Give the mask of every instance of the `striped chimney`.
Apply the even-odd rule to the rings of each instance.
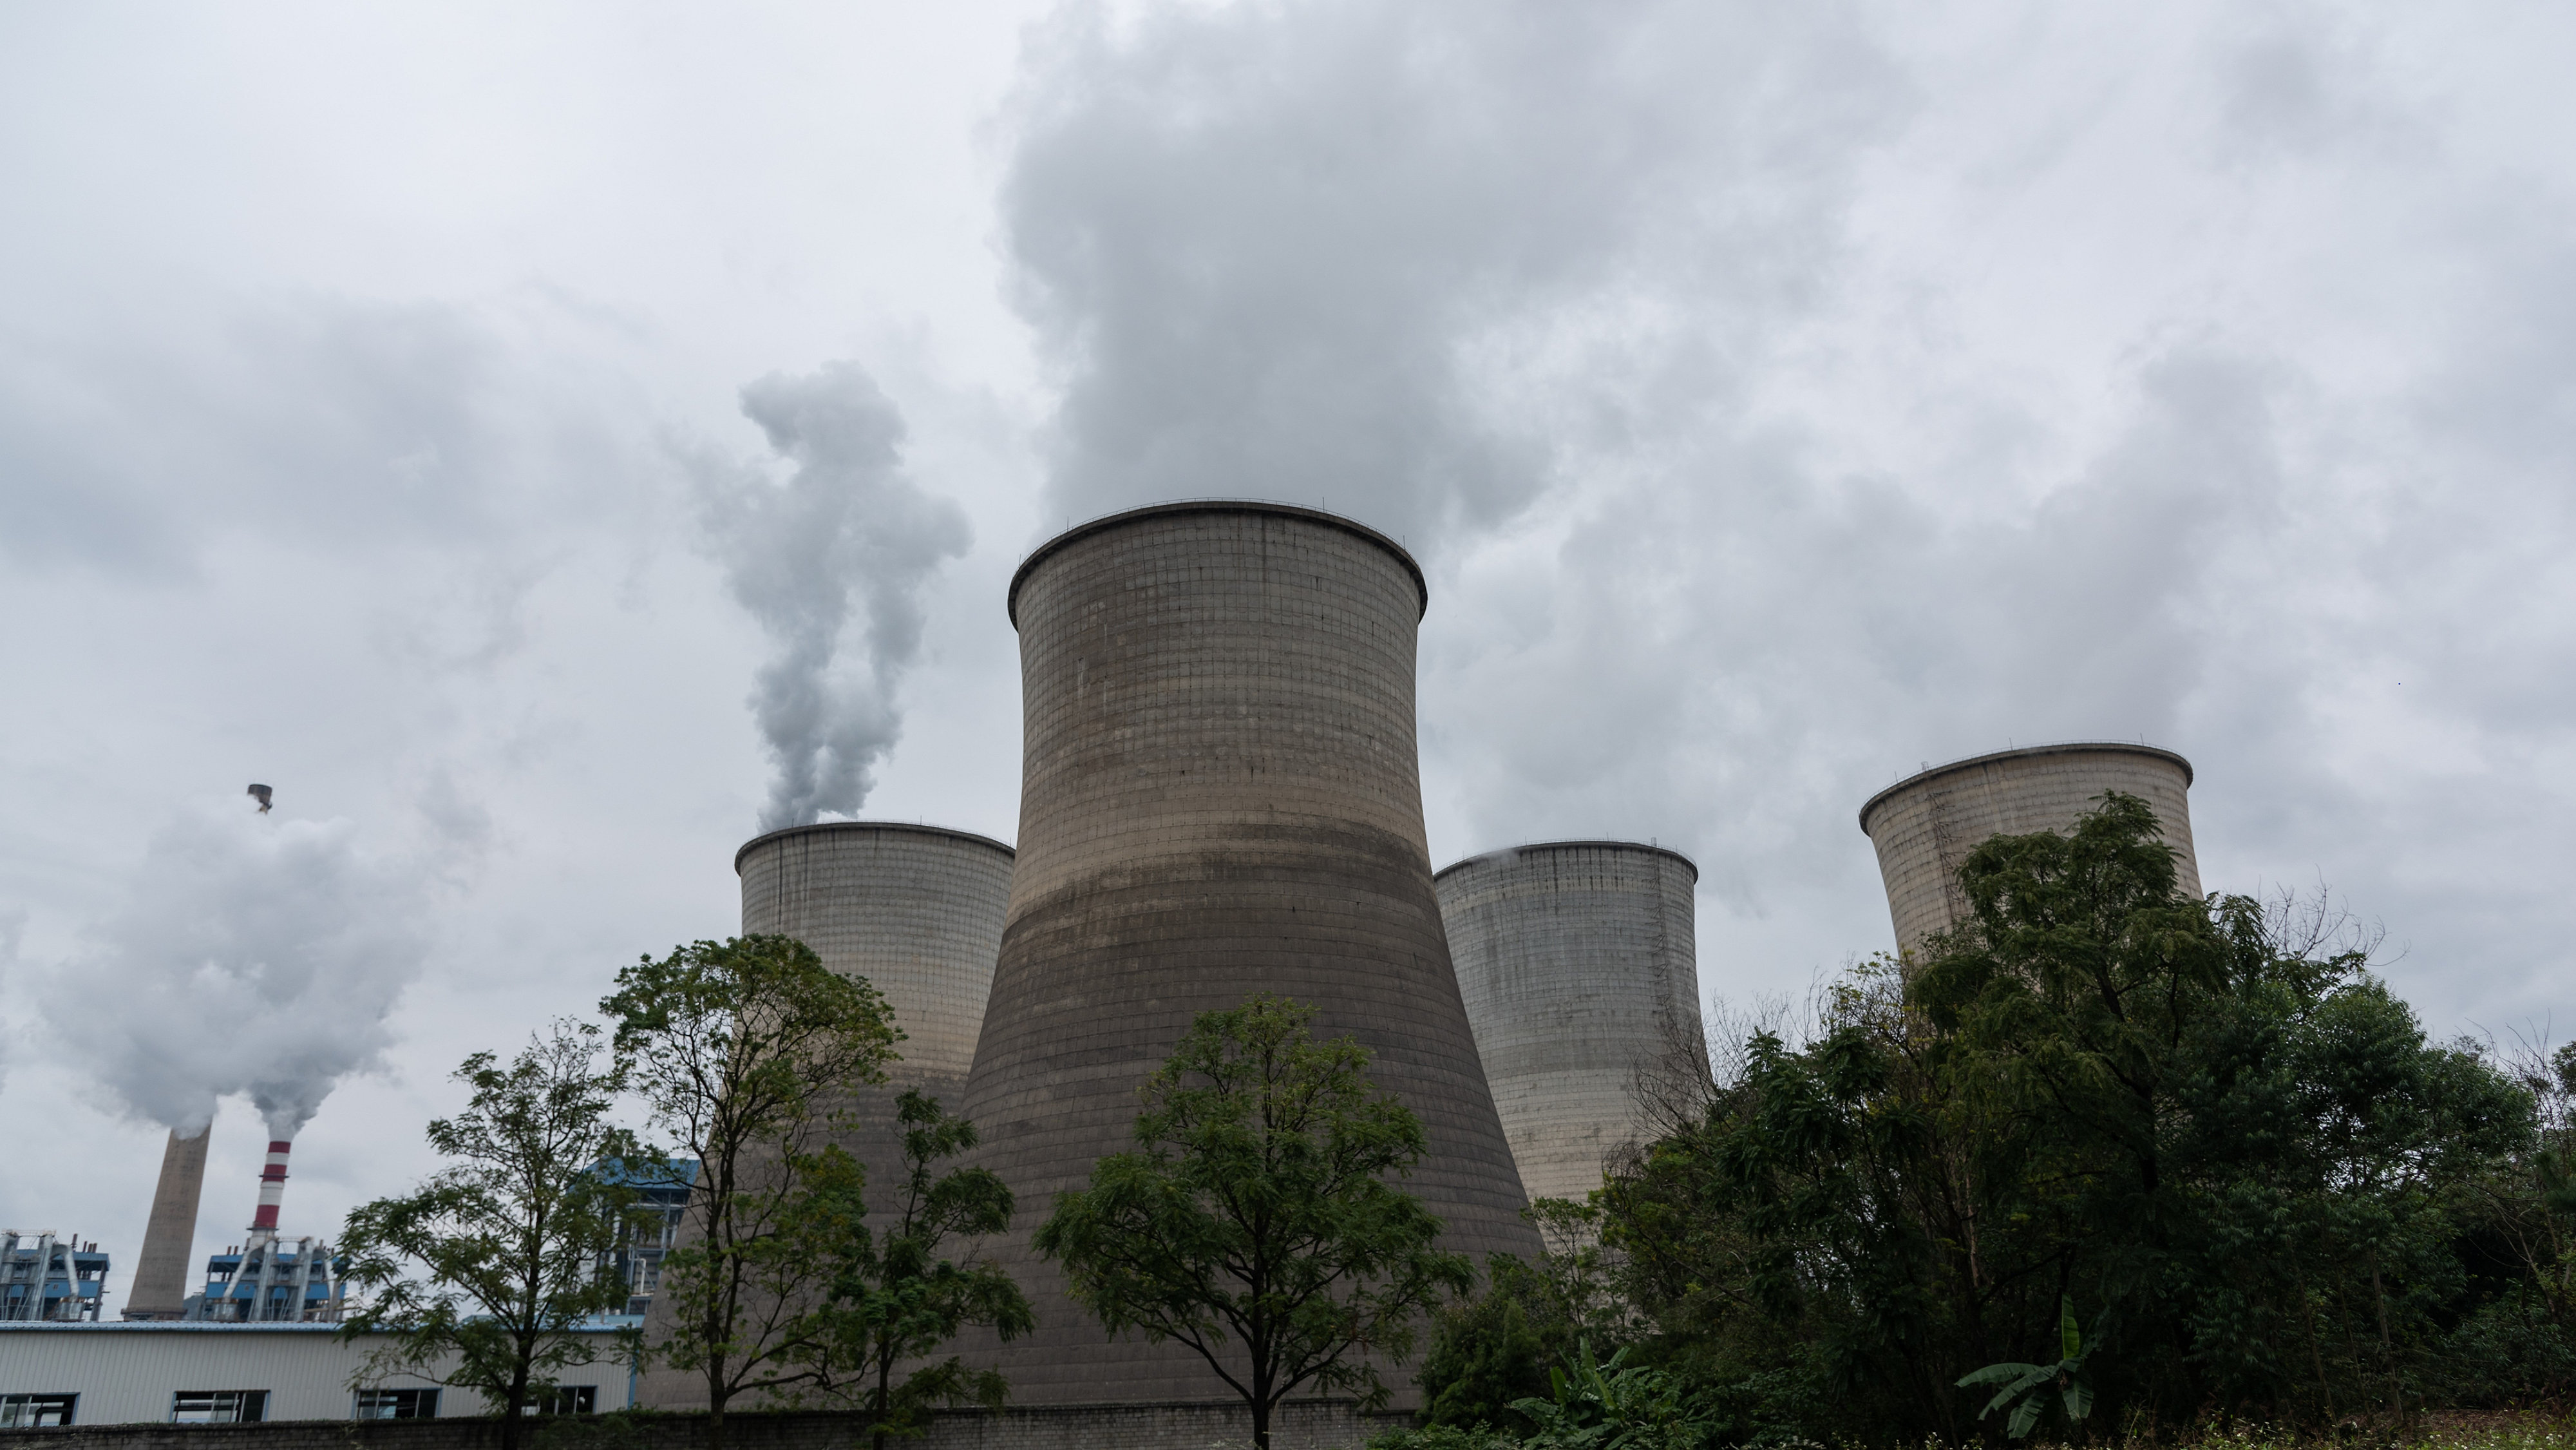
[[[289,1140],[276,1140],[269,1143],[254,1220],[250,1227],[252,1232],[274,1237],[277,1231],[279,1211],[286,1177],[286,1164],[291,1145]]]

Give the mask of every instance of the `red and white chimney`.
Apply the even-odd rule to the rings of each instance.
[[[286,1177],[286,1165],[292,1141],[277,1140],[269,1142],[254,1220],[250,1228],[254,1235],[267,1238],[276,1238],[280,1206]]]

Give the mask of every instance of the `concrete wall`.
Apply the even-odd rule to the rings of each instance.
[[[779,934],[803,941],[835,972],[868,979],[885,997],[905,1037],[885,1087],[869,1089],[850,1108],[851,1126],[835,1140],[870,1169],[870,1207],[883,1207],[902,1168],[900,1130],[893,1103],[901,1089],[920,1086],[954,1109],[958,1105],[990,991],[1012,879],[1012,848],[977,834],[906,823],[853,822],[794,827],[758,837],[738,851],[743,934]],[[703,1407],[706,1401],[702,1377],[658,1367],[643,1376],[641,1402],[661,1408]],[[667,1299],[658,1298],[645,1326],[649,1343],[669,1333]],[[678,1242],[694,1241],[696,1225],[684,1219]]]
[[[1448,1246],[1474,1254],[1536,1251],[1518,1180],[1458,993],[1424,844],[1415,731],[1415,639],[1426,596],[1418,569],[1391,541],[1333,516],[1278,505],[1170,505],[1118,515],[1060,536],[1022,565],[1010,599],[1022,646],[1026,752],[1018,863],[994,987],[965,1100],[994,1168],[1017,1193],[1022,1211],[997,1253],[1030,1291],[1041,1323],[1034,1337],[978,1353],[1010,1376],[1018,1403],[1189,1401],[1229,1393],[1202,1361],[1178,1344],[1110,1343],[1027,1244],[1058,1192],[1084,1185],[1096,1158],[1131,1148],[1137,1086],[1159,1066],[1195,1016],[1271,991],[1317,1005],[1324,1034],[1350,1033],[1375,1054],[1371,1075],[1423,1118],[1431,1151],[1406,1186],[1446,1221]]]
[[[1681,1041],[1697,1042],[1701,1018],[1694,943],[1695,866],[1675,852],[1637,843],[1569,842],[1519,847],[1473,857],[1444,869],[1435,880],[1464,1004],[1524,1186],[1533,1197],[1580,1199],[1602,1184],[1604,1156],[1639,1134],[1633,1087],[1637,1069]]]
[[[1970,915],[1955,874],[1968,852],[1992,835],[2067,830],[2105,791],[2116,790],[2144,798],[2158,815],[2166,843],[2174,848],[2181,888],[2197,897],[2201,891],[2188,814],[2191,765],[2178,754],[2149,746],[2112,743],[2077,743],[2024,748],[1962,760],[1925,771],[1877,793],[1862,807],[1859,824],[1875,845],[1899,948],[1913,951],[1927,934],[1949,929]]]
[[[927,1437],[894,1442],[915,1450],[1241,1450],[1249,1444],[1249,1420],[1238,1407],[1206,1403],[939,1412]],[[237,1426],[124,1425],[0,1431],[0,1450],[353,1450],[498,1450],[500,1425],[496,1419],[448,1419],[433,1421],[310,1421]],[[704,1417],[691,1415],[612,1420],[568,1417],[531,1423],[521,1443],[529,1450],[699,1450],[706,1442]],[[863,1443],[861,1418],[837,1411],[728,1414],[728,1450],[846,1450]],[[1272,1420],[1274,1450],[1359,1450],[1373,1433],[1410,1423],[1409,1415],[1359,1413],[1348,1401],[1309,1401],[1284,1404]]]
[[[127,1323],[0,1325],[0,1394],[79,1394],[75,1425],[168,1422],[175,1392],[266,1390],[268,1420],[349,1420],[355,1403],[349,1383],[375,1345],[369,1341],[339,1342],[335,1325],[289,1324],[223,1325],[140,1321]],[[594,1384],[599,1409],[623,1408],[629,1403],[630,1377],[625,1363],[616,1361],[566,1369],[557,1378],[564,1385]],[[486,1402],[473,1391],[447,1389],[439,1395],[441,1416],[473,1416],[487,1413]],[[397,1375],[369,1383],[380,1388],[428,1387],[434,1380]],[[615,1348],[611,1332],[596,1335],[603,1355]]]

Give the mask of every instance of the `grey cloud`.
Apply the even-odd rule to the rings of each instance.
[[[1038,45],[1003,203],[1022,307],[1065,379],[1049,502],[1059,517],[1181,496],[1259,496],[1329,504],[1428,545],[1511,518],[1557,476],[1552,442],[1517,417],[1511,387],[1604,322],[1665,301],[1631,285],[1648,263],[1756,315],[1812,286],[1852,154],[1905,105],[1904,89],[1840,10],[1668,5],[1600,9],[1464,4],[1389,7],[1326,3],[1208,10],[1155,6],[1122,30],[1094,8],[1074,7]],[[1708,181],[1737,168],[1777,185],[1759,200]]]
[[[960,507],[922,492],[902,466],[903,421],[893,404],[858,364],[838,361],[805,376],[772,374],[743,389],[743,410],[792,470],[784,482],[772,482],[762,470],[701,463],[699,477],[707,535],[734,595],[769,635],[775,653],[758,673],[750,703],[774,765],[763,830],[813,822],[825,813],[856,814],[873,788],[875,770],[901,735],[898,685],[921,651],[923,586],[944,560],[965,554],[972,536]],[[844,652],[844,638],[858,605],[865,618],[860,648]]]

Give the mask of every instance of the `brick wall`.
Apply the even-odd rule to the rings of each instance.
[[[896,1442],[912,1450],[1219,1450],[1250,1445],[1249,1420],[1238,1407],[1202,1403],[1104,1407],[1052,1407],[942,1412],[927,1438]],[[131,1424],[0,1430],[0,1450],[498,1450],[500,1424],[494,1419],[445,1418],[419,1421],[314,1421],[235,1425]],[[530,1425],[521,1450],[701,1450],[705,1442],[704,1416],[648,1413],[559,1419]],[[1411,1422],[1406,1414],[1363,1414],[1345,1400],[1284,1405],[1273,1425],[1273,1450],[1357,1450],[1373,1433]],[[729,1414],[728,1450],[852,1450],[863,1422],[856,1416],[831,1412]]]

